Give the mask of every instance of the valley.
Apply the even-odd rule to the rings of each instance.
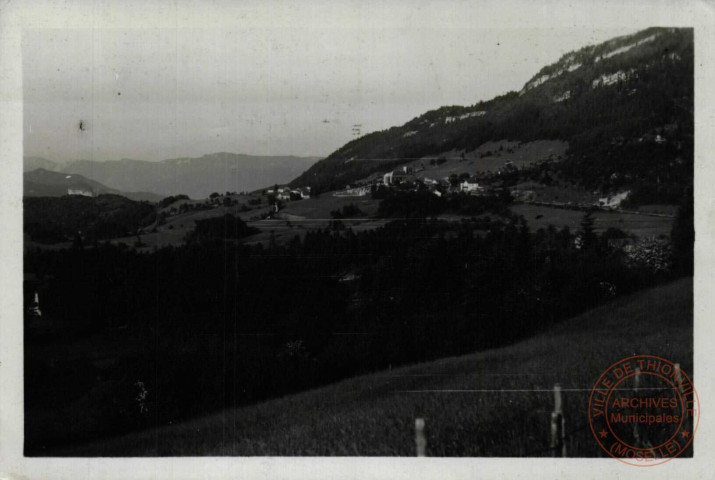
[[[426,419],[429,456],[551,456],[547,442],[551,390],[557,382],[565,387],[569,456],[595,457],[600,451],[585,427],[586,391],[604,367],[633,352],[666,356],[693,370],[694,157],[693,29],[652,28],[568,53],[535,73],[521,89],[466,106],[448,105],[426,112],[401,125],[364,134],[354,125],[353,139],[324,158],[217,153],[151,162],[127,159],[102,162],[79,160],[62,165],[40,157],[26,157],[24,212],[25,455],[32,456],[338,455],[413,456],[415,418]]]

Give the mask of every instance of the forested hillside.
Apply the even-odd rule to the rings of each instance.
[[[148,202],[137,202],[118,195],[103,194],[97,197],[88,197],[79,195],[56,197],[25,197],[23,201],[24,231],[34,242],[50,244],[69,241],[93,243],[97,241],[121,236],[134,235],[142,228],[152,224],[156,219],[156,206]]]
[[[693,166],[693,29],[651,28],[629,36],[620,37],[596,46],[589,46],[563,56],[559,61],[542,69],[518,92],[513,92],[469,106],[448,106],[428,112],[400,126],[369,134],[348,143],[295,179],[291,185],[311,185],[320,190],[338,189],[378,171],[384,171],[417,158],[454,152],[469,152],[488,141],[505,139],[525,142],[540,139],[555,139],[567,141],[570,147],[559,168],[562,175],[583,187],[607,192],[626,187],[632,188],[631,201],[635,203],[677,202],[692,182]]]

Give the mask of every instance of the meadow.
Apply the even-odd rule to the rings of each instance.
[[[595,220],[594,225],[596,231],[602,232],[610,228],[617,228],[627,233],[642,237],[669,235],[673,224],[673,218],[668,216],[657,216],[623,212],[594,211],[593,216]],[[523,203],[510,206],[511,211],[517,215],[522,215],[529,225],[532,232],[542,228],[546,228],[551,224],[558,228],[567,227],[573,232],[577,230],[584,215],[583,211]]]
[[[538,161],[563,157],[568,148],[568,143],[557,140],[539,140],[525,143],[503,140],[486,142],[474,150],[467,152],[454,150],[438,155],[431,155],[410,164],[413,168],[425,167],[424,176],[435,179],[447,177],[452,174],[483,172],[490,172],[494,173],[503,168],[510,162],[516,167],[520,168],[527,167]],[[445,163],[433,165],[428,160],[440,158],[448,159]]]
[[[427,456],[552,456],[548,444],[549,420],[553,405],[552,387],[559,382],[564,389],[568,456],[578,457],[602,456],[589,428],[586,413],[589,391],[601,372],[618,359],[635,354],[654,354],[679,362],[686,373],[692,373],[693,339],[692,279],[688,278],[619,298],[549,328],[532,337],[501,348],[358,376],[321,388],[168,426],[135,433],[110,440],[62,447],[44,453],[53,456],[162,456],[185,455],[297,456],[414,456],[413,426],[416,418],[426,419]]]

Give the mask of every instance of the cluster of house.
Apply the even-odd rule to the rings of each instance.
[[[395,185],[399,185],[406,182],[414,182],[415,180],[414,173],[412,168],[408,166],[404,166],[399,169],[386,173],[383,176],[382,185],[389,187]]]
[[[311,187],[305,187],[292,189],[288,187],[280,187],[276,189],[269,189],[265,191],[265,195],[275,195],[277,199],[284,201],[291,201],[305,199],[310,199]]]
[[[382,185],[388,187],[402,185],[406,183],[415,185],[421,182],[430,191],[439,196],[446,192],[455,193],[461,192],[476,195],[482,195],[488,193],[488,188],[473,179],[463,179],[460,183],[451,183],[448,177],[438,180],[425,177],[421,179],[416,179],[410,167],[404,166],[397,170],[394,170],[383,175]]]
[[[352,187],[348,185],[345,189],[334,193],[334,196],[342,197],[361,196],[366,196],[372,192],[372,185],[363,185]]]
[[[415,175],[416,171],[410,166],[403,166],[374,178],[366,183],[355,185],[347,185],[344,190],[334,193],[335,196],[365,196],[376,190],[398,188],[402,190],[420,190],[425,188],[436,195],[441,196],[445,193],[457,193],[462,192],[474,195],[483,195],[489,193],[489,188],[473,179],[465,179],[457,183],[451,182],[448,177],[438,180],[425,177],[419,178]]]
[[[459,191],[469,193],[473,195],[482,195],[487,193],[487,189],[484,185],[480,185],[478,182],[469,180],[468,179],[458,184],[459,188]]]

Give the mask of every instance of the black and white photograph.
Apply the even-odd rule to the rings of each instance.
[[[666,15],[665,4],[601,5],[644,15],[607,21],[547,21],[551,15],[577,19],[579,9],[557,1],[500,10],[493,2],[208,2],[151,2],[123,7],[109,2],[57,2],[34,23],[30,7],[16,33],[20,147],[12,180],[17,227],[14,277],[4,280],[17,294],[1,328],[14,327],[12,364],[3,356],[3,383],[14,364],[18,429],[12,448],[27,462],[58,461],[55,471],[7,471],[9,478],[63,478],[62,467],[80,459],[231,459],[305,457],[392,458],[429,463],[431,457],[549,461],[548,478],[561,477],[558,465],[581,458],[596,477],[601,465],[622,478],[637,474],[670,475],[708,453],[698,448],[701,403],[708,410],[705,370],[695,359],[694,284],[707,273],[695,257],[696,209],[711,204],[697,195],[700,98],[700,38],[713,37],[691,17],[705,4],[684,2],[682,15]],[[361,479],[360,463],[349,463],[352,472],[333,472]],[[86,471],[71,478],[110,478]],[[184,478],[176,465],[170,478]]]

